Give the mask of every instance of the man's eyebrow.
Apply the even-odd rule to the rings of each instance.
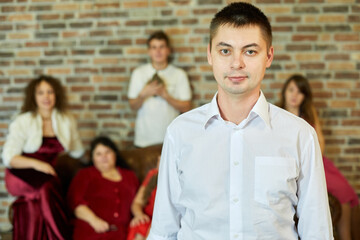
[[[231,47],[233,46],[229,44],[224,42],[221,42],[217,44],[216,47],[222,46],[225,47]]]
[[[232,47],[230,48],[234,47],[230,44],[223,42],[221,42],[217,44],[216,47]],[[241,48],[244,49],[252,47],[260,48],[260,46],[256,43],[253,43],[246,45]]]
[[[260,48],[260,47],[257,43],[254,43],[246,45],[242,48],[244,49],[252,47]]]

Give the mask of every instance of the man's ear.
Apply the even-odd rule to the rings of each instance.
[[[273,60],[274,54],[274,50],[273,46],[271,46],[268,51],[267,55],[267,59],[266,68],[269,68],[270,67]]]
[[[207,59],[209,64],[212,65],[212,59],[211,52],[211,48],[210,44],[208,44],[207,49]]]

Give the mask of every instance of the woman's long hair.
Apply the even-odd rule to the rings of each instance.
[[[120,154],[120,152],[117,147],[115,143],[108,137],[104,136],[99,136],[92,140],[91,144],[90,145],[90,165],[93,165],[93,153],[96,147],[100,144],[101,144],[111,149],[115,152],[116,158],[116,166],[126,169],[131,169],[124,159]]]
[[[143,199],[142,199],[145,206],[147,204],[150,198],[152,191],[157,187],[158,173],[157,173],[151,177],[148,183],[145,188],[144,192]]]
[[[300,111],[300,117],[301,117],[309,123],[309,124],[314,126],[316,117],[315,114],[315,109],[313,103],[313,98],[311,89],[310,85],[308,81],[304,76],[300,75],[293,75],[288,78],[283,87],[281,93],[281,98],[279,103],[278,106],[284,109],[286,109],[286,104],[285,93],[288,86],[291,82],[294,82],[299,89],[300,92],[304,95],[304,99],[300,106],[299,113]]]
[[[52,88],[55,94],[55,109],[56,109],[60,112],[64,113],[67,109],[67,99],[65,90],[61,84],[59,80],[51,76],[43,75],[42,75],[32,80],[31,80],[25,89],[25,95],[23,105],[21,109],[22,114],[23,113],[28,112],[36,113],[38,106],[37,106],[35,97],[36,93],[36,89],[42,81],[44,81],[49,84]]]

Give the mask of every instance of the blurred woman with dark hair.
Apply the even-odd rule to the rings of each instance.
[[[69,227],[67,218],[64,208],[65,204],[62,198],[60,181],[54,168],[58,155],[64,152],[69,152],[72,157],[78,158],[82,156],[84,151],[74,118],[67,112],[67,108],[65,91],[58,80],[50,76],[41,76],[29,82],[25,90],[25,96],[21,114],[10,124],[9,131],[2,153],[3,162],[7,168],[5,178],[6,187],[11,195],[19,197],[12,205],[14,215],[13,220],[13,239],[29,240],[46,239],[69,239]]]
[[[278,106],[306,120],[309,124],[313,126],[317,134],[322,153],[324,153],[325,143],[321,127],[316,110],[313,104],[312,91],[309,82],[304,76],[298,75],[293,75],[286,81],[282,89],[280,102]],[[337,229],[341,240],[351,240],[351,208],[357,206],[359,202],[357,195],[346,179],[331,161],[323,155],[323,161],[328,192],[337,198],[341,204],[341,214]]]
[[[93,166],[80,170],[71,183],[68,194],[68,202],[75,215],[73,240],[80,240],[105,239],[110,240],[125,240],[126,238],[131,217],[130,207],[137,190],[139,184],[134,172],[130,170],[124,159],[121,157],[118,149],[113,141],[106,137],[97,137],[92,141],[90,153],[91,163]]]
[[[158,170],[160,159],[159,155],[156,168],[151,169],[147,174],[138,191],[132,203],[131,208],[132,213],[134,217],[131,221],[128,235],[127,240],[142,240],[146,239],[150,229],[154,206],[157,187]]]

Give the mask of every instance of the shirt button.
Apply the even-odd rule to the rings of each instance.
[[[116,193],[118,193],[119,189],[118,191],[118,188],[115,188],[114,191]]]
[[[116,199],[116,203],[119,204],[120,202],[120,200],[118,199]]]
[[[234,198],[233,201],[235,203],[236,203],[240,200],[238,198]]]
[[[112,215],[116,218],[118,218],[119,215],[118,212],[116,212]]]
[[[235,166],[239,165],[239,163],[240,162],[236,161],[233,163]]]
[[[236,239],[240,236],[238,234],[234,234],[233,238],[234,237]]]

